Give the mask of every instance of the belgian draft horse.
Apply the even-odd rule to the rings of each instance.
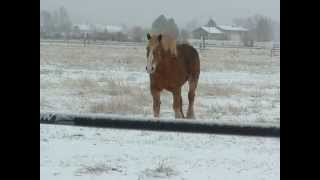
[[[198,53],[195,48],[188,44],[176,44],[176,40],[168,38],[168,36],[164,34],[154,34],[150,35],[148,32],[147,37],[148,41],[147,48],[147,63],[146,70],[149,74],[150,78],[150,84],[151,94],[153,98],[153,109],[154,117],[158,118],[160,113],[160,91],[165,90],[170,91],[173,95],[173,107],[175,114],[175,118],[185,118],[182,109],[182,103],[181,88],[188,80],[189,86],[188,98],[189,102],[187,114],[187,118],[191,119],[195,118],[194,111],[194,100],[200,72],[200,62]],[[175,49],[167,49],[163,47],[172,47]]]

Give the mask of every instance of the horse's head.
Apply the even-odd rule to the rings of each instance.
[[[156,34],[150,35],[148,32],[147,36],[148,42],[146,50],[147,50],[147,60],[146,71],[150,74],[154,73],[159,62],[160,61],[163,49],[161,41],[162,39],[162,34]]]

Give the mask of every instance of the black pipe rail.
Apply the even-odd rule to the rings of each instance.
[[[163,131],[195,133],[219,134],[228,135],[248,136],[271,137],[276,138],[280,138],[280,125],[272,123],[253,123],[243,122],[239,123],[231,122],[224,122],[211,120],[181,119],[170,119],[139,118],[135,118],[120,116],[111,115],[93,114],[68,114],[62,113],[40,112],[40,123],[43,124],[70,125],[77,126],[92,127],[105,128],[128,129],[140,130]]]

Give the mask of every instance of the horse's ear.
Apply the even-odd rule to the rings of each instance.
[[[162,38],[162,34],[159,34],[158,37],[158,41],[160,42]]]
[[[147,33],[147,39],[150,40],[151,38],[150,33]]]

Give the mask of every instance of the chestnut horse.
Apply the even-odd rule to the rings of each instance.
[[[159,117],[160,111],[160,91],[165,90],[170,91],[173,95],[173,107],[175,114],[175,118],[183,118],[185,117],[182,110],[182,103],[181,88],[188,80],[189,86],[188,98],[189,102],[187,114],[187,118],[195,118],[193,108],[194,104],[195,92],[196,90],[200,72],[200,62],[198,53],[195,48],[188,44],[180,44],[174,45],[177,55],[174,53],[164,49],[164,45],[167,45],[167,47],[172,47],[172,44],[165,44],[168,43],[175,43],[177,42],[164,37],[167,35],[163,34],[156,34],[150,35],[148,32],[147,37],[148,41],[147,50],[147,64],[146,69],[149,74],[150,78],[150,84],[151,94],[153,98],[153,107],[154,117]]]

